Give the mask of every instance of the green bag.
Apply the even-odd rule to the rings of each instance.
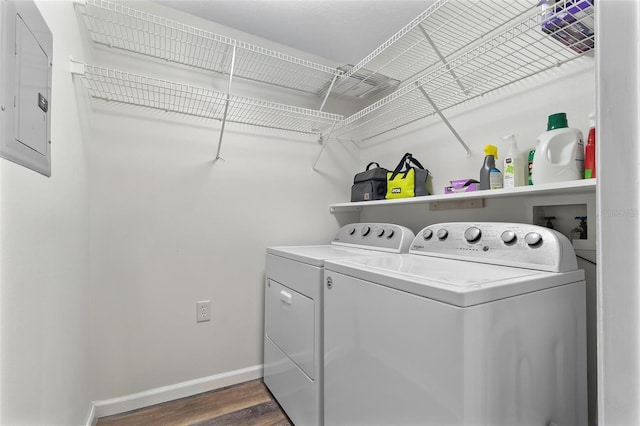
[[[406,153],[393,171],[387,173],[387,190],[385,198],[390,199],[405,198],[419,196],[431,195],[431,175],[429,171],[423,167],[421,163],[413,157],[411,153]]]

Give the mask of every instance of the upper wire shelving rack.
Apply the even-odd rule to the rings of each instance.
[[[358,141],[365,141],[435,114],[442,116],[442,111],[572,60],[594,48],[594,34],[582,36],[580,32],[584,27],[593,28],[593,0],[561,0],[551,6],[552,13],[543,14],[541,8],[531,1],[493,0],[466,1],[452,0],[439,0],[353,69],[366,67],[377,72],[397,73],[396,77],[408,79],[396,91],[341,121],[334,130],[332,136]],[[458,137],[463,146],[468,150],[462,140]]]
[[[237,123],[309,134],[317,134],[325,132],[342,117],[334,114],[256,99],[228,94],[213,90],[97,66],[76,63],[74,72],[81,76],[90,95],[95,98],[200,117]]]
[[[340,73],[338,69],[244,42],[131,8],[111,0],[79,0],[77,5],[89,34],[94,42],[121,49],[226,75],[230,73],[232,58],[232,49],[237,49],[233,73],[236,77],[300,91],[317,95],[321,95]]]

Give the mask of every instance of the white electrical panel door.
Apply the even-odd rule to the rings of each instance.
[[[16,16],[16,67],[15,82],[16,94],[15,99],[16,105],[15,126],[14,131],[16,140],[30,147],[42,155],[46,155],[48,148],[47,128],[48,96],[49,89],[48,85],[49,59],[40,46],[38,42],[20,16]]]
[[[50,120],[51,116],[51,104],[52,34],[34,2],[29,0],[5,0],[0,2],[0,156],[13,162],[34,170],[46,176],[51,176]]]

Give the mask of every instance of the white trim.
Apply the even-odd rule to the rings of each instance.
[[[96,408],[94,403],[92,403],[92,404],[88,418],[86,424],[86,426],[96,426],[97,424],[98,418],[96,415]]]
[[[223,373],[148,390],[142,392],[105,400],[93,401],[92,416],[96,419],[102,417],[121,413],[173,400],[190,396],[260,378],[263,376],[263,365],[257,365],[251,367]]]

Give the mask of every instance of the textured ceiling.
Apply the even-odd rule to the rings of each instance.
[[[356,64],[427,8],[432,1],[426,0],[153,0],[157,3],[230,27],[252,34],[343,64]]]

